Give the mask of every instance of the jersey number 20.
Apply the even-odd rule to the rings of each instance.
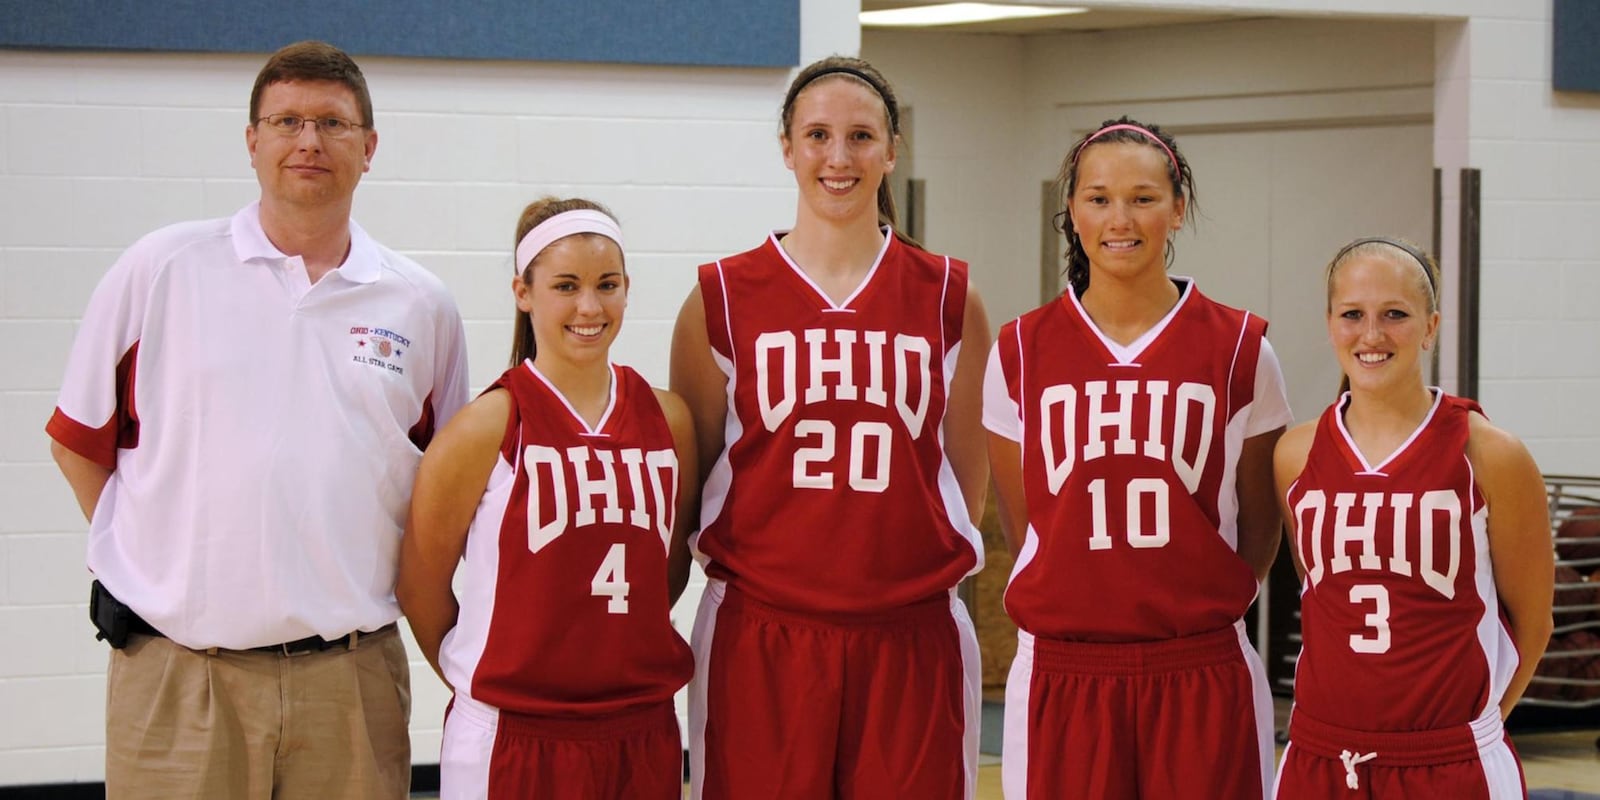
[[[851,489],[862,492],[880,493],[886,490],[889,484],[892,430],[885,422],[862,420],[852,425],[848,447],[849,461],[848,483]],[[825,420],[800,420],[794,428],[796,439],[815,439],[816,445],[800,447],[794,453],[792,478],[794,488],[834,489],[834,472],[823,465],[834,459],[836,451],[836,428],[832,422]],[[870,449],[876,455],[870,470],[865,462]]]

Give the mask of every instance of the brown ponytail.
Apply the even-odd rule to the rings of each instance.
[[[512,247],[514,253],[519,242],[535,227],[546,220],[559,214],[576,210],[591,210],[600,212],[615,219],[615,215],[598,203],[582,198],[570,198],[564,199],[547,196],[534,201],[525,207],[519,218]],[[518,307],[515,311],[512,349],[509,366],[515,367],[525,360],[532,360],[536,355],[536,346],[530,315]],[[539,257],[535,257],[522,271],[520,278],[525,284],[531,283],[533,268]]]

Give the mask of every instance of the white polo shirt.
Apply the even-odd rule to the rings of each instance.
[[[319,635],[328,638],[381,627],[400,616],[393,594],[398,548],[421,446],[467,399],[465,340],[459,312],[442,282],[410,260],[382,247],[351,221],[351,250],[344,264],[311,286],[301,258],[285,256],[267,240],[255,203],[230,218],[178,224],[147,235],[120,256],[93,293],[70,357],[49,434],[69,449],[114,470],[95,511],[89,535],[88,566],[112,593],[173,640],[188,647],[249,648]]]

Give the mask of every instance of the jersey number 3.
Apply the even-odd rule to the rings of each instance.
[[[1354,652],[1368,654],[1380,654],[1389,651],[1391,643],[1391,634],[1389,622],[1390,610],[1389,596],[1385,586],[1377,584],[1358,584],[1351,587],[1349,593],[1350,602],[1354,604],[1364,604],[1369,601],[1373,603],[1373,611],[1365,616],[1364,622],[1371,635],[1351,634],[1349,638],[1350,647]]]
[[[629,609],[627,597],[631,587],[625,576],[626,552],[624,543],[614,543],[605,555],[591,581],[591,592],[593,596],[609,598],[606,611],[611,614],[627,614]]]

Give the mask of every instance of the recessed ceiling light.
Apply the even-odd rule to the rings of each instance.
[[[941,4],[861,12],[859,18],[860,25],[874,27],[901,26],[934,26],[1087,13],[1087,8],[1062,6],[1017,5],[976,2],[958,2]]]

